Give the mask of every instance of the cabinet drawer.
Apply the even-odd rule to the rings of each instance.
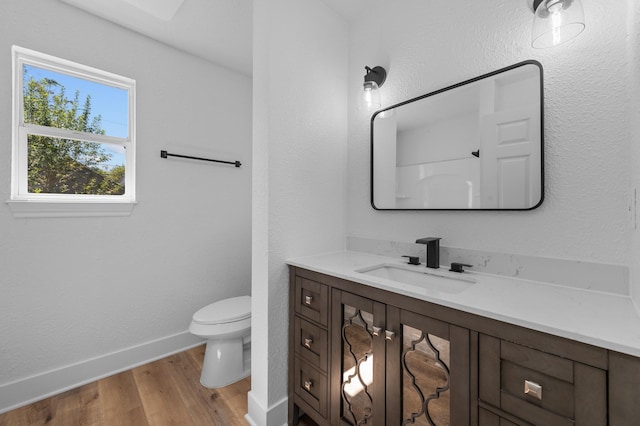
[[[327,412],[327,380],[326,376],[306,362],[295,356],[294,367],[294,392],[322,416],[326,418]]]
[[[574,418],[574,387],[572,383],[566,382],[508,361],[503,360],[501,368],[501,407],[509,412],[514,411],[509,408],[518,405],[520,401],[513,401],[514,397],[543,408],[567,418]]]
[[[326,373],[327,369],[328,350],[327,341],[327,331],[303,319],[295,317],[295,351],[298,356]]]
[[[328,289],[326,285],[300,277],[296,277],[296,289],[295,312],[311,320],[326,326],[328,322]]]
[[[478,425],[481,426],[519,426],[519,425],[508,420],[495,414],[490,411],[480,407],[479,414],[479,420]]]
[[[576,423],[587,425],[606,425],[606,373],[602,370],[530,348],[484,335],[480,335],[479,366],[479,395],[480,399],[531,424],[548,425],[572,425]]]

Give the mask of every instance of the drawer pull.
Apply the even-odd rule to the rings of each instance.
[[[306,391],[310,392],[312,387],[313,387],[313,382],[310,380],[305,380],[303,386]]]
[[[528,395],[537,399],[542,400],[542,387],[540,384],[527,380],[525,380],[524,385],[524,391],[525,395]]]
[[[313,301],[313,297],[310,295],[305,295],[304,299],[304,303],[307,305],[311,305]]]
[[[385,330],[385,339],[389,341],[393,341],[395,336],[395,333],[393,331]]]
[[[372,335],[377,337],[380,336],[381,332],[382,332],[382,328],[380,327],[373,326],[373,331]]]
[[[307,348],[311,348],[312,342],[313,344],[313,339],[311,338],[304,338],[304,346]]]

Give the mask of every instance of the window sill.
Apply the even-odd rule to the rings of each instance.
[[[95,202],[57,201],[9,200],[6,202],[15,218],[52,218],[75,217],[114,217],[130,216],[136,202]]]

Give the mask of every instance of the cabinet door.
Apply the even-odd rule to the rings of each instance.
[[[469,424],[470,403],[469,392],[469,356],[470,342],[469,331],[423,315],[389,306],[387,310],[387,326],[394,334],[393,340],[387,340],[387,424],[432,425],[441,426]]]
[[[385,340],[380,333],[384,333],[385,317],[385,305],[369,299],[334,289],[332,295],[332,316],[331,416],[333,425],[385,425]]]

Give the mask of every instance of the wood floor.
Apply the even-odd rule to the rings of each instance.
[[[160,360],[98,381],[16,410],[0,415],[0,426],[47,425],[73,426],[78,425],[132,426],[197,425],[248,425],[243,416],[247,413],[247,393],[250,389],[250,377],[235,384],[215,390],[204,388],[199,381],[205,345]]]

